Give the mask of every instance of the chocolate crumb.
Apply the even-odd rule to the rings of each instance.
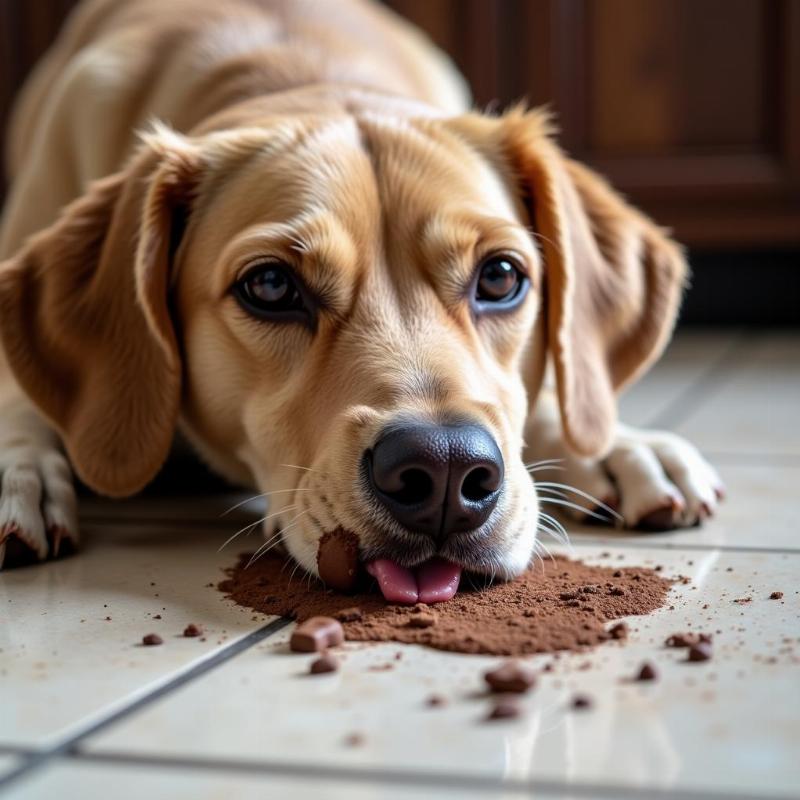
[[[692,662],[703,662],[712,659],[712,649],[710,643],[700,641],[696,644],[692,645],[689,649],[687,657],[687,661]]]
[[[193,623],[189,623],[183,631],[183,636],[189,638],[197,637],[201,636],[203,632],[202,627],[197,625]]]
[[[438,694],[434,694],[429,696],[426,700],[426,705],[432,708],[445,706],[447,703],[447,699],[442,695]]]
[[[629,630],[627,624],[624,622],[620,622],[615,624],[609,629],[609,633],[613,639],[619,640],[627,638]]]
[[[350,608],[343,609],[335,614],[334,617],[341,622],[351,622],[363,619],[363,613],[361,609],[357,607],[348,607]]]
[[[163,639],[159,635],[154,633],[146,634],[142,639],[142,644],[145,646],[155,646],[163,644]]]
[[[584,694],[577,694],[572,698],[571,705],[572,708],[578,710],[586,710],[592,708],[593,704],[592,698]]]
[[[344,641],[344,634],[341,624],[333,618],[321,616],[317,616],[309,619],[300,624],[293,632],[290,639],[290,649],[296,652],[308,652],[321,651],[340,644]]]
[[[636,676],[636,681],[653,681],[658,679],[658,672],[654,665],[649,662],[644,662]]]
[[[609,594],[613,596],[625,596],[625,590],[620,587],[613,587],[609,590]]]
[[[777,600],[782,599],[784,595],[782,591],[774,591],[770,594],[769,599]]]
[[[535,685],[536,677],[533,671],[513,661],[502,663],[499,667],[485,673],[483,678],[493,692],[505,692],[522,693],[526,692]]]
[[[346,736],[344,740],[344,744],[349,747],[355,747],[363,745],[365,742],[365,738],[363,734],[357,733],[353,733]]]
[[[332,654],[325,653],[310,664],[309,673],[313,675],[336,672],[339,667],[339,661]]]
[[[319,541],[317,559],[317,566],[320,577],[326,585],[339,591],[347,593],[352,592],[357,584],[359,556],[357,535],[342,528],[338,528],[333,531],[325,533]]]
[[[665,640],[665,646],[672,648],[687,648],[699,643],[711,644],[712,640],[711,634],[696,632],[674,633]]]
[[[434,626],[436,623],[436,614],[423,612],[421,613],[415,614],[408,619],[407,626],[414,628],[428,628]]]
[[[521,714],[521,709],[517,703],[510,699],[504,698],[495,703],[489,712],[486,718],[488,720],[494,720],[518,718]]]

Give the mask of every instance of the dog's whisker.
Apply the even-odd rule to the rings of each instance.
[[[291,521],[285,526],[280,529],[273,538],[279,539],[271,546],[275,546],[286,537],[287,533],[298,523],[300,518],[305,514],[309,513],[311,509],[305,509],[293,517]],[[268,550],[263,550],[264,544],[253,555],[248,563],[248,567],[268,552]]]
[[[560,463],[566,460],[563,458],[554,458],[550,459],[545,459],[531,462],[524,464],[525,468],[528,469],[533,467],[537,467],[545,465]]]
[[[585,507],[567,500],[563,500],[556,498],[541,497],[541,502],[573,509],[582,513],[589,517],[602,521],[608,521],[608,517]]]
[[[310,472],[314,472],[323,475],[328,475],[328,473],[321,470],[316,469],[309,467],[299,465],[284,463],[278,465],[282,467],[293,468],[300,470],[304,470]]]
[[[258,525],[263,523],[285,511],[296,509],[299,505],[295,504],[283,508],[280,510],[267,515],[245,526],[228,538],[219,549],[218,552],[220,552],[243,532],[249,529],[251,530]]]
[[[563,538],[563,542],[567,544],[569,543],[569,537],[567,532],[563,525],[554,517],[544,512],[540,511],[539,517],[542,519],[555,529]]]
[[[220,515],[221,517],[226,515],[232,511],[250,502],[260,499],[269,497],[275,494],[290,492],[302,492],[315,491],[310,488],[286,488],[255,495],[247,498],[232,506]]]
[[[556,464],[545,465],[526,467],[526,471],[530,474],[542,471],[548,471],[552,470],[559,471],[566,471],[566,467]]]
[[[619,521],[623,521],[621,515],[614,509],[589,493],[570,485],[551,481],[537,482],[534,484],[539,487],[560,489],[574,493],[588,500],[606,512]]]

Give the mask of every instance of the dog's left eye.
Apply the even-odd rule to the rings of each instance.
[[[525,277],[510,258],[505,256],[494,256],[487,259],[479,266],[475,288],[475,300],[480,304],[499,304],[508,305],[515,299],[520,298],[526,282]]]
[[[298,283],[289,265],[279,261],[268,261],[254,267],[233,286],[233,294],[244,309],[256,316],[277,321],[302,318],[310,316]]]

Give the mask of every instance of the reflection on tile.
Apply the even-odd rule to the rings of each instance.
[[[21,759],[13,755],[0,753],[0,779],[20,763]]]
[[[731,348],[740,334],[726,331],[686,332],[677,334],[664,355],[644,377],[628,389],[620,398],[619,415],[621,420],[629,425],[645,427],[663,424],[661,420],[681,397],[699,380],[710,371]]]
[[[285,800],[409,800],[464,800],[471,797],[485,797],[494,800],[513,800],[532,796],[529,789],[520,786],[514,791],[482,787],[477,794],[463,783],[428,785],[414,781],[404,785],[395,781],[383,781],[378,777],[362,777],[358,780],[336,779],[323,775],[317,777],[272,775],[268,773],[238,773],[234,771],[218,771],[206,768],[169,767],[79,759],[74,761],[59,761],[19,783],[8,797],[19,800],[107,800],[112,785],[114,800],[140,800],[144,797],[165,798],[172,800],[262,800],[267,797]],[[535,791],[537,800],[569,797],[558,791],[556,795]],[[594,800],[613,800],[601,793],[592,796]]]
[[[775,467],[756,459],[745,465],[728,463],[720,458],[715,464],[726,485],[727,498],[721,505],[715,518],[698,527],[660,533],[643,533],[632,531],[619,531],[606,526],[578,525],[570,521],[564,521],[575,545],[587,542],[610,541],[622,546],[629,545],[667,547],[703,546],[714,547],[747,547],[771,549],[800,550],[799,514],[796,493],[800,483],[800,465]]]
[[[800,454],[800,425],[797,418],[800,405],[800,334],[754,336],[742,348],[740,360],[732,362],[724,374],[720,374],[718,387],[678,426],[677,431],[690,439],[703,449],[718,452],[764,454]]]
[[[86,529],[86,546],[78,556],[54,563],[0,572],[0,745],[41,744],[139,696],[211,652],[260,626],[265,621],[228,605],[210,584],[219,580],[222,567],[232,559],[236,551],[216,552],[229,531],[210,533],[187,529],[178,535],[150,526],[118,528]],[[206,626],[207,637],[190,639],[180,635],[189,621]],[[165,639],[161,647],[142,647],[142,637],[153,631]]]
[[[349,645],[342,670],[335,675],[307,676],[309,657],[289,654],[282,634],[253,649],[88,742],[92,751],[310,763],[332,766],[426,770],[509,779],[540,779],[581,783],[791,795],[800,781],[796,744],[800,737],[800,694],[796,690],[800,651],[799,598],[796,588],[800,556],[792,554],[720,552],[681,553],[643,549],[631,551],[585,547],[579,551],[584,559],[623,563],[661,563],[665,574],[687,574],[694,582],[675,586],[672,607],[632,621],[633,633],[628,644],[611,643],[589,654],[560,658],[553,673],[543,674],[536,690],[524,699],[525,716],[515,721],[486,723],[487,700],[481,696],[481,673],[497,660],[394,645]],[[687,664],[684,651],[663,649],[665,636],[690,627],[715,632],[715,660],[704,664]],[[646,658],[656,663],[662,678],[651,685],[626,680]],[[589,692],[597,705],[590,711],[574,712],[568,706],[575,691]],[[450,699],[444,708],[428,709],[424,700],[434,691]],[[766,599],[773,590],[784,590],[784,601]],[[358,747],[346,744],[353,733],[364,737]],[[753,597],[749,603],[733,602],[746,596]]]

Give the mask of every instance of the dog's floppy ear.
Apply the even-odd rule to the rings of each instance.
[[[554,363],[564,433],[568,444],[579,454],[597,457],[609,447],[616,420],[616,393],[643,372],[658,357],[669,339],[678,311],[687,268],[681,249],[653,222],[627,204],[600,176],[566,157],[550,138],[546,116],[539,112],[523,113],[514,111],[501,120],[503,144],[530,208],[531,221],[545,260],[547,301],[547,336]]]
[[[16,255],[0,266],[0,334],[11,368],[23,389],[60,432],[76,472],[92,489],[115,497],[136,492],[153,477],[169,453],[179,409],[181,369],[176,338],[168,307],[168,266],[200,169],[200,150],[179,135],[161,129],[146,137],[145,144],[123,171],[91,184],[84,196],[69,204],[51,226],[30,238]]]

